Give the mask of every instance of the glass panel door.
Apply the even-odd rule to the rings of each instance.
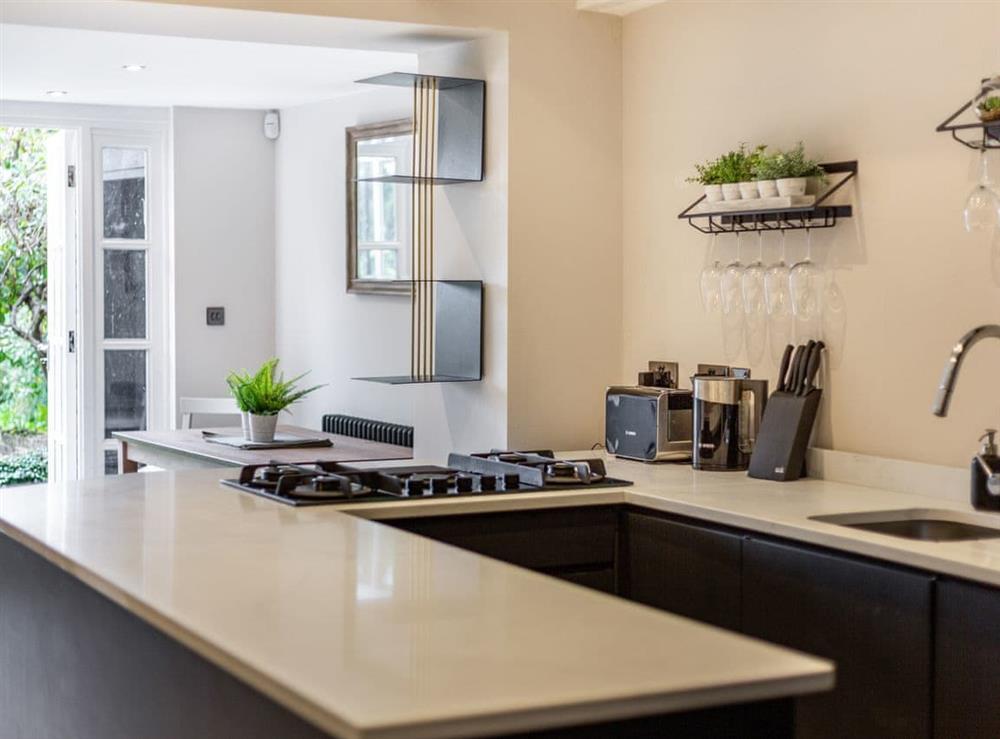
[[[157,318],[162,315],[163,293],[156,287],[163,278],[163,239],[162,207],[157,207],[162,188],[159,139],[155,136],[126,134],[94,136],[94,147],[96,212],[95,217],[96,252],[93,273],[97,282],[94,292],[94,329],[98,338],[95,355],[97,408],[95,414],[98,442],[105,474],[118,473],[118,446],[114,432],[140,431],[155,427],[161,412],[159,398],[163,397],[165,332]]]

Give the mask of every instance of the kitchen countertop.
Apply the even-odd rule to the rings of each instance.
[[[831,663],[563,582],[326,507],[294,508],[220,486],[225,470],[189,470],[115,476],[74,483],[0,489],[0,530],[182,643],[325,730],[342,737],[442,737],[518,731],[791,696],[829,688],[834,683]],[[673,495],[697,496],[708,491],[678,469],[631,467],[621,469],[651,489],[650,504],[667,505]],[[638,491],[559,493],[562,502],[618,502]],[[554,503],[551,495],[493,496],[501,507]],[[738,497],[735,478],[718,481],[715,505],[721,509],[726,487]],[[419,503],[405,506],[408,516],[426,507]],[[783,487],[769,493],[783,498]]]
[[[912,509],[953,511],[975,518],[976,524],[1000,529],[1000,513],[976,512],[969,503],[951,497],[914,494],[828,480],[807,478],[783,483],[753,479],[744,472],[695,472],[689,465],[666,463],[652,464],[617,459],[596,451],[565,452],[557,456],[579,459],[598,456],[605,459],[609,475],[634,481],[634,486],[617,489],[559,491],[520,497],[464,498],[448,501],[430,501],[416,505],[409,503],[354,504],[338,508],[372,520],[400,517],[525,509],[533,507],[573,506],[597,504],[630,504],[844,551],[1000,587],[1000,539],[945,542],[917,541],[811,520],[813,516]],[[861,463],[878,464],[877,458],[868,458]]]

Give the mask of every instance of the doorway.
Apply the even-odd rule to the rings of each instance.
[[[72,316],[76,284],[74,262],[77,201],[68,179],[77,156],[77,138],[74,131],[54,128],[10,126],[0,128],[0,180],[0,340],[0,482],[1,486],[77,477],[75,445],[67,443],[69,427],[76,415],[75,386],[75,362],[65,356],[63,327],[76,319]]]

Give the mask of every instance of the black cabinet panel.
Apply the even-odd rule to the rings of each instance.
[[[1000,711],[998,707],[998,691],[1000,687],[1000,591],[966,583],[941,580],[936,587],[935,691],[934,720],[936,737],[971,739],[1000,737]]]
[[[612,506],[597,506],[418,518],[398,520],[387,520],[383,523],[514,564],[533,569],[567,568],[601,564],[611,565],[615,560],[617,532],[617,509]]]
[[[740,625],[741,571],[741,539],[739,535],[627,510],[623,518],[621,595],[632,600],[729,629],[738,629]]]
[[[836,661],[837,671],[835,691],[801,699],[797,709],[797,736],[803,739],[818,737],[863,739],[917,738],[930,736],[931,664],[931,616],[932,576],[801,547],[751,539],[743,542],[743,629],[748,634]]]

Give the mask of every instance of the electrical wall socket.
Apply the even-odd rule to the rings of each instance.
[[[677,362],[663,361],[648,361],[648,370],[652,372],[658,372],[662,371],[669,372],[675,383],[678,379],[679,369],[679,365]]]
[[[225,323],[225,307],[208,307],[206,310],[206,324],[210,326],[223,326]]]

